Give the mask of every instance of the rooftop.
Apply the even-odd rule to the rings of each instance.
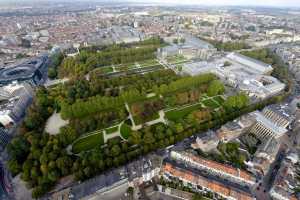
[[[210,190],[223,196],[230,197],[231,197],[238,200],[247,200],[254,199],[250,196],[251,195],[231,187],[225,185],[219,182],[212,180],[206,178],[193,173],[193,172],[181,169],[174,166],[168,163],[166,163],[163,168],[164,173],[167,173],[175,177],[178,177],[189,182],[191,182],[195,184],[206,188]]]

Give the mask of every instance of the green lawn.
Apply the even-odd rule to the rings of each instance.
[[[100,68],[102,72],[103,74],[104,72],[104,74],[113,72],[113,68],[111,67],[103,67],[101,68]]]
[[[151,60],[147,60],[143,62],[139,62],[141,68],[142,67],[146,67],[150,66],[159,65],[159,63],[154,59],[149,59]]]
[[[129,63],[125,64],[122,64],[118,66],[115,67],[116,70],[121,71],[126,71],[130,69],[135,68],[135,63]]]
[[[177,120],[181,119],[189,114],[194,111],[199,110],[202,108],[201,104],[195,104],[197,105],[190,106],[182,109],[180,108],[170,111],[166,112],[166,118],[169,120],[173,121],[177,121]]]
[[[106,133],[109,134],[113,133],[117,131],[118,131],[118,126],[113,126],[115,127],[111,127],[107,129],[106,128]]]
[[[139,125],[150,121],[155,120],[159,118],[159,116],[158,112],[154,113],[153,115],[149,116],[148,115],[146,119],[143,119],[139,116],[133,116],[133,119],[136,125]]]
[[[173,55],[175,56],[171,56],[167,57],[167,62],[172,64],[186,62],[187,60],[183,57],[185,56],[179,55]]]
[[[130,126],[128,124],[124,123],[121,125],[120,132],[121,136],[125,139],[128,139],[132,131]]]
[[[226,101],[220,96],[215,96],[217,97],[212,98],[219,103],[221,105]]]
[[[109,66],[104,66],[106,67],[101,67],[97,68],[93,71],[94,73],[105,74],[113,72],[113,68]]]
[[[83,151],[87,151],[92,149],[96,147],[104,144],[104,140],[102,131],[96,131],[86,136],[80,138],[76,141],[75,142],[72,146],[72,152],[75,153],[79,153]]]
[[[220,107],[217,103],[212,100],[208,99],[201,102],[205,105],[205,106],[210,107],[214,109],[215,109],[219,107]]]

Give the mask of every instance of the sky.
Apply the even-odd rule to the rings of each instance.
[[[123,0],[125,1],[147,3],[161,3],[168,4],[172,3],[177,4],[190,4],[209,5],[232,5],[253,6],[265,6],[286,7],[295,7],[299,8],[300,6],[300,0]],[[18,2],[35,1],[44,1],[48,2],[53,1],[60,1],[58,0],[0,0],[0,3],[7,2],[12,2],[12,1],[16,3]],[[111,2],[116,1],[123,1],[121,0],[110,0]],[[60,0],[63,1],[73,1],[71,0]],[[91,1],[89,0],[80,0],[83,1]],[[91,0],[94,1],[98,1],[96,0]],[[102,0],[97,0],[100,1]],[[106,1],[108,0],[103,0]]]
[[[300,0],[132,0],[130,1],[141,2],[148,2],[167,3],[186,4],[193,4],[212,5],[243,5],[248,6],[246,5],[257,6],[267,6],[286,7],[300,7]]]

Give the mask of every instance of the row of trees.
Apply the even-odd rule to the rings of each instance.
[[[86,51],[79,52],[81,53],[75,57],[69,57],[64,59],[60,68],[59,73],[60,77],[71,76],[77,76],[84,75],[96,68],[105,66],[122,64],[129,63],[133,63],[137,61],[141,61],[155,58],[155,53],[158,47],[154,46],[143,46],[139,48],[128,48],[120,47],[110,48],[99,52],[95,52],[91,53]]]
[[[124,91],[120,96],[114,97],[99,96],[99,95],[91,97],[88,100],[84,101],[80,99],[75,102],[74,104],[70,105],[65,102],[61,102],[61,114],[64,119],[82,118],[90,115],[104,111],[111,110],[117,110],[122,109],[119,107],[123,107],[125,102],[131,103],[146,98],[146,94],[145,93],[141,93],[137,90],[135,89],[131,89],[133,90]]]
[[[163,84],[169,84],[169,83],[179,79],[179,77],[173,71],[169,70],[161,70],[141,75],[139,74],[128,76],[115,77],[109,78],[97,76],[91,72],[89,82],[85,77],[77,78],[68,82],[64,84],[60,90],[60,94],[55,94],[62,97],[65,102],[69,104],[72,104],[78,99],[86,100],[90,97],[98,95],[110,97],[115,97],[120,95],[121,91],[136,89],[140,91],[150,91],[154,85],[159,86]]]
[[[199,86],[207,84],[216,79],[216,76],[212,74],[204,74],[200,75],[191,77],[185,77],[173,82],[168,85],[162,84],[164,85],[159,86],[155,86],[153,87],[153,91],[157,94],[165,95],[166,94],[171,94],[176,91],[192,87],[199,87]]]
[[[121,92],[119,96],[113,97],[102,96],[96,95],[98,96],[91,97],[86,100],[79,99],[74,103],[70,105],[65,100],[61,104],[61,114],[64,119],[75,118],[80,118],[99,112],[110,109],[115,109],[121,107],[125,102],[129,103],[134,102],[145,99],[146,95],[145,90],[140,91],[134,88],[130,88]],[[158,94],[171,94],[176,91],[192,87],[196,88],[207,84],[216,78],[213,74],[206,74],[193,77],[185,77],[174,81],[168,84],[154,85],[152,91],[154,91]],[[212,82],[211,93],[219,93],[224,91],[224,88],[222,88],[222,83],[220,86],[220,82]],[[81,93],[76,93],[80,96],[86,93],[82,91]],[[88,93],[88,90],[85,91]]]
[[[219,51],[234,51],[246,49],[250,49],[251,47],[247,44],[244,42],[225,42],[214,40],[212,40],[204,38],[199,38],[206,41],[210,43],[216,47]]]

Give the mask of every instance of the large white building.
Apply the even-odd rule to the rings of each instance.
[[[273,70],[272,66],[254,59],[251,58],[240,54],[238,53],[231,53],[227,55],[227,58],[234,62],[239,63],[242,65],[258,72],[258,74],[270,74]]]
[[[192,75],[196,75],[204,73],[214,73],[223,81],[228,85],[237,88],[242,91],[248,94],[252,99],[257,100],[261,100],[271,96],[277,95],[285,89],[285,84],[282,83],[277,79],[269,75],[273,69],[271,66],[261,62],[236,53],[229,53],[226,57],[221,59],[215,60],[211,62],[204,61],[184,64],[182,68],[183,72]]]
[[[163,58],[163,59],[169,56],[179,55],[183,55],[185,57],[189,59],[197,58],[203,60],[207,60],[214,55],[217,50],[216,48],[215,48],[210,44],[191,35],[185,34],[184,34],[179,38],[184,38],[185,42],[182,44],[172,44],[172,38],[173,39],[179,39],[176,37],[164,38],[167,42],[171,43],[171,45],[162,48],[158,50],[158,57]]]
[[[253,113],[256,119],[256,124],[251,128],[250,132],[256,135],[260,140],[264,141],[269,139],[270,138],[279,138],[283,136],[288,130],[287,129],[290,124],[293,120],[290,113],[286,106],[280,105],[271,105],[267,107],[261,112],[257,112],[259,111]]]
[[[26,107],[28,106],[31,101],[33,97],[33,91],[32,87],[28,84],[27,83],[19,84],[15,82],[11,84],[0,88],[0,124],[4,127],[9,127],[15,124],[24,116]]]

